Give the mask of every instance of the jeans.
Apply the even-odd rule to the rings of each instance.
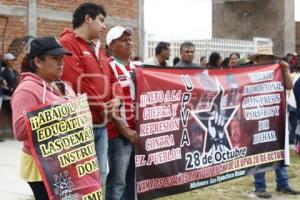
[[[134,153],[134,147],[132,143],[123,137],[121,135],[120,137],[109,140],[108,145],[108,154],[109,172],[107,177],[106,188],[106,200],[132,200],[136,199],[135,192],[135,176]]]
[[[285,188],[289,187],[288,182],[288,172],[286,167],[280,166],[278,168],[277,166],[275,170],[276,176],[277,188]],[[254,179],[255,191],[258,192],[265,192],[266,190],[265,173],[266,172],[261,172],[263,173],[258,173],[254,174]]]
[[[101,186],[104,186],[106,182],[107,170],[108,172],[107,165],[107,153],[108,143],[107,128],[105,127],[101,127],[103,128],[93,128],[94,132],[95,140],[95,144],[96,154],[98,161],[100,170],[101,182]]]
[[[289,140],[290,144],[294,144],[295,142],[295,132],[297,125],[297,116],[296,109],[291,107],[292,106],[288,106],[290,107],[289,112],[288,123],[289,121]]]

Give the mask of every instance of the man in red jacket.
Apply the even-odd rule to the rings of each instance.
[[[92,114],[94,127],[95,141],[95,146],[101,174],[101,184],[105,186],[107,171],[107,146],[108,144],[106,124],[112,116],[111,113],[120,106],[122,97],[122,91],[119,84],[111,84],[114,83],[118,83],[105,58],[100,56],[100,52],[99,49],[95,49],[96,45],[93,41],[99,39],[99,35],[104,34],[106,27],[104,21],[106,13],[102,6],[92,3],[83,3],[74,11],[72,23],[73,25],[73,30],[66,28],[61,35],[60,42],[62,46],[72,52],[74,54],[68,58],[64,58],[64,67],[62,79],[69,82],[77,94],[86,93],[88,97],[90,107]]]

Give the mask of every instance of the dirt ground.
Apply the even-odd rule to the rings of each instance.
[[[246,176],[241,178],[240,178],[212,186],[180,194],[176,195],[168,196],[163,198],[159,198],[159,200],[252,200],[261,199],[256,197],[254,193],[253,182],[253,176]],[[294,150],[291,150],[291,164],[288,169],[289,173],[289,183],[292,188],[296,190],[300,190],[300,156],[295,154]],[[267,184],[267,190],[272,193],[272,200],[300,200],[300,195],[295,196],[293,195],[285,195],[281,193],[276,192],[275,189],[276,189],[275,174],[272,170],[266,174]]]

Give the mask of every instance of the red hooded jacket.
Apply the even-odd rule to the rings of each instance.
[[[87,93],[89,103],[93,118],[93,124],[102,124],[104,119],[102,113],[104,109],[103,104],[113,98],[118,97],[122,100],[122,89],[109,66],[107,61],[105,57],[99,51],[99,55],[97,56],[90,46],[86,41],[81,38],[76,36],[74,32],[70,29],[66,28],[61,35],[60,42],[62,46],[72,52],[74,54],[71,56],[64,56],[64,68],[63,72],[62,79],[63,80],[70,83],[77,94],[82,93]]]
[[[41,77],[33,73],[27,72],[26,73],[22,73],[20,79],[20,83],[13,94],[11,104],[12,104],[13,122],[13,132],[16,139],[23,142],[23,151],[28,154],[31,155],[30,147],[29,146],[28,131],[26,127],[25,118],[26,111],[34,107],[44,103],[51,103],[60,100],[64,100],[57,91],[53,90],[50,84],[42,79]],[[75,97],[75,94],[71,87],[65,84],[65,90],[66,96]]]

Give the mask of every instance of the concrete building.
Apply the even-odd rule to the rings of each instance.
[[[288,52],[294,52],[296,44],[295,41],[295,31],[294,8],[295,4],[294,0],[213,0],[213,28],[212,26],[213,37],[250,40],[254,37],[267,37],[272,39],[274,43],[274,51],[278,54],[284,54]]]

